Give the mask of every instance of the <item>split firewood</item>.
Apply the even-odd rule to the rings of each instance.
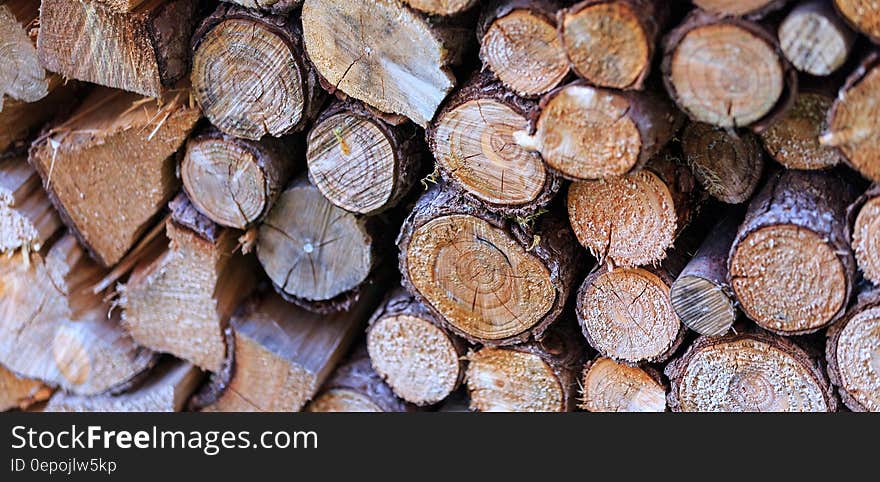
[[[857,264],[864,277],[876,285],[880,285],[880,184],[875,184],[849,208],[851,230],[850,235],[850,240]]]
[[[870,38],[875,43],[880,43],[880,7],[873,0],[834,0],[834,5],[839,13],[856,29]]]
[[[356,351],[348,362],[337,368],[333,375],[324,385],[321,393],[306,407],[306,411],[313,412],[401,412],[412,411],[412,407],[396,397],[392,390],[372,368],[365,351],[361,349]]]
[[[441,173],[449,183],[449,187],[461,191],[465,196],[488,209],[505,215],[526,217],[545,207],[552,199],[560,187],[561,181],[557,176],[547,170],[539,155],[521,148],[514,140],[514,133],[528,129],[530,118],[537,106],[536,102],[524,100],[503,87],[488,74],[479,74],[472,79],[446,102],[428,132],[428,142]]]
[[[560,12],[560,34],[566,54],[575,73],[594,85],[618,89],[642,89],[649,73],[659,34],[669,15],[669,8],[666,2],[658,0],[584,0]]]
[[[864,62],[849,76],[845,84],[841,89],[828,114],[827,130],[819,139],[823,145],[836,147],[844,156],[850,166],[869,179],[880,182],[880,158],[877,154],[880,149],[880,111],[877,107],[880,90],[880,53],[875,52],[868,56]]]
[[[369,278],[378,262],[378,237],[380,233],[377,219],[359,217],[330,203],[317,188],[302,177],[293,181],[282,194],[259,229],[256,254],[266,273],[279,293],[287,300],[312,311],[324,313],[346,309],[356,301],[361,287]]]
[[[234,230],[220,228],[195,210],[182,193],[171,202],[172,218],[166,221],[166,235],[170,241],[168,249],[140,261],[124,286],[120,287],[119,303],[123,310],[123,324],[137,342],[156,351],[168,353],[189,361],[203,369],[216,372],[222,368],[226,350],[223,331],[233,312],[254,288],[257,269],[253,256],[245,256],[235,253],[238,235]]]
[[[193,36],[193,63],[191,76],[194,94],[205,115],[218,129],[232,136],[255,140],[267,135],[277,137],[302,130],[317,114],[325,98],[315,71],[305,58],[301,37],[301,30],[294,16],[278,16],[221,3],[215,11],[201,23]]]
[[[836,386],[843,402],[850,410],[858,412],[880,412],[880,360],[877,355],[880,344],[880,292],[875,288],[865,288],[856,304],[850,310],[845,318],[831,327],[827,332],[826,355],[831,382]]]
[[[790,335],[812,333],[834,322],[844,314],[852,292],[855,273],[855,261],[849,245],[846,208],[855,198],[852,187],[839,178],[827,173],[812,171],[785,171],[774,175],[753,199],[731,249],[728,264],[730,282],[744,312],[761,327],[780,334]]]
[[[710,195],[723,202],[733,204],[742,203],[750,199],[760,182],[764,169],[764,157],[758,137],[747,131],[736,132],[702,123],[690,123],[684,128],[681,139],[681,147],[685,160],[699,183]]]
[[[284,141],[269,137],[256,141],[233,137],[211,128],[190,138],[186,146],[186,151],[179,169],[183,187],[192,203],[206,216],[219,225],[245,230],[263,219],[271,208],[295,168],[297,163],[293,153]]]
[[[592,412],[664,412],[666,408],[666,390],[658,372],[650,368],[639,368],[617,363],[609,358],[600,357],[586,364],[580,383],[581,387],[581,399],[580,408]]]
[[[527,131],[516,132],[513,137],[518,144],[528,150],[539,152],[548,166],[567,178],[578,180],[599,179],[622,175],[642,167],[651,158],[656,155],[681,127],[683,118],[669,102],[655,93],[632,91],[624,92],[591,87],[581,82],[575,82],[555,90],[542,98],[534,135],[528,135]]]
[[[480,57],[484,66],[493,72],[504,86],[520,96],[529,97],[540,96],[556,87],[568,75],[569,66],[561,40],[557,34],[556,13],[560,5],[554,0],[495,0],[484,6],[478,24],[477,36],[480,40]]]
[[[672,383],[668,398],[669,406],[673,411],[690,412],[836,412],[837,402],[822,367],[810,354],[787,339],[764,332],[755,332],[716,337],[702,337],[696,340],[683,355],[666,366],[665,373]]]
[[[671,151],[664,151],[657,156],[642,170],[618,177],[595,181],[574,182],[569,189],[567,200],[569,222],[580,243],[601,261],[609,260],[617,265],[636,266],[660,262],[665,258],[667,249],[672,245],[676,237],[689,222],[695,207],[697,188],[691,171],[679,161]]]
[[[395,206],[407,194],[416,182],[421,166],[422,147],[421,134],[411,122],[393,126],[357,101],[335,102],[321,113],[308,135],[307,160],[310,180],[330,202],[348,211],[366,215],[374,215]]]
[[[441,327],[436,318],[410,294],[397,288],[371,318],[367,334],[367,347],[372,366],[400,398],[416,405],[428,405],[440,402],[450,395],[459,385],[463,378],[465,345],[462,340]]]
[[[302,12],[303,36],[308,55],[332,92],[338,90],[383,112],[404,115],[423,128],[431,120],[440,104],[456,83],[449,67],[460,60],[466,44],[472,37],[472,32],[461,29],[453,23],[431,21],[409,9],[398,0],[353,0],[342,2],[334,0],[305,0]]]
[[[0,160],[0,253],[7,253],[21,248],[27,253],[40,251],[42,247],[63,225],[41,185],[39,176],[27,162],[25,157],[15,156]]]
[[[705,11],[724,16],[746,16],[750,18],[758,18],[783,6],[787,0],[693,0],[694,5]]]
[[[40,381],[20,377],[2,366],[0,366],[0,411],[4,411],[12,409],[25,409],[34,404],[47,400],[52,395],[52,390]]]
[[[741,216],[728,215],[716,224],[706,237],[697,251],[672,284],[670,292],[671,303],[680,320],[689,328],[703,335],[718,336],[727,333],[732,327],[738,316],[737,304],[728,280],[727,261],[731,246],[737,233]]]
[[[402,0],[407,4],[413,8],[422,12],[432,15],[447,16],[459,14],[466,11],[479,3],[479,0]]]
[[[572,411],[576,403],[576,391],[577,377],[583,363],[584,348],[574,330],[550,329],[542,339],[504,348],[484,347],[468,354],[467,385],[470,395],[470,409],[484,412],[563,412]]]
[[[433,188],[422,196],[405,222],[397,241],[400,253],[399,264],[404,286],[437,317],[444,327],[472,342],[493,346],[513,344],[540,337],[550,324],[558,318],[571,291],[577,271],[581,269],[581,253],[576,247],[576,241],[564,221],[550,214],[542,216],[530,226],[517,225],[465,202],[462,197],[440,185]]]
[[[815,76],[827,76],[837,70],[845,63],[857,36],[835,12],[831,4],[823,0],[810,0],[796,6],[785,18],[780,25],[778,31],[779,42],[782,50],[793,66],[799,70]]]
[[[787,168],[794,169],[812,170],[829,168],[843,161],[843,157],[837,148],[820,144],[820,137],[827,128],[827,115],[831,108],[836,95],[825,88],[802,87],[799,92],[791,108],[769,125],[767,129],[760,134],[766,152],[778,162]]]
[[[125,92],[103,88],[94,90],[69,117],[43,134],[30,148],[30,162],[40,174],[51,199],[62,218],[92,256],[101,264],[109,266],[115,265],[148,228],[158,212],[178,189],[173,154],[181,147],[200,116],[198,109],[189,107],[187,93],[183,91],[170,91],[161,102]]]
[[[93,294],[90,288],[106,271],[91,260],[71,234],[55,236],[53,243],[44,245],[42,252],[28,256],[21,251],[9,257],[0,257],[0,277],[3,281],[0,296],[0,363],[17,374],[28,378],[40,380],[78,394],[89,395],[122,389],[152,365],[155,357],[151,351],[135,344],[119,325],[119,317],[102,294]]]
[[[762,130],[766,123],[787,108],[797,90],[797,75],[782,53],[773,34],[759,24],[735,17],[722,18],[696,9],[664,38],[664,55],[662,66],[665,85],[670,96],[693,120],[728,128],[749,126],[758,131]]]
[[[45,68],[71,78],[129,91],[156,98],[186,75],[189,67],[189,39],[194,27],[196,2],[192,0],[144,0],[128,13],[119,13],[101,2],[74,0],[43,0],[40,9],[40,29],[37,45],[40,61]]]
[[[60,392],[54,395],[47,404],[45,411],[50,412],[177,412],[183,410],[187,401],[202,378],[201,372],[194,366],[186,361],[168,359],[164,361],[154,368],[146,379],[130,390],[117,395],[105,394],[90,396],[77,395]]]
[[[273,292],[261,294],[245,303],[232,320],[233,342],[232,357],[226,361],[230,365],[226,381],[221,377],[212,381],[213,387],[207,388],[214,394],[201,400],[202,411],[300,411],[318,391],[348,350],[355,335],[362,330],[368,317],[378,301],[377,287],[371,287],[349,311],[319,315],[291,305]]]

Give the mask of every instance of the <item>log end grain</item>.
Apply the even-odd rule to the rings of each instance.
[[[476,0],[402,0],[408,5],[415,9],[428,14],[442,16],[447,16],[459,14],[469,9],[479,2]]]
[[[880,196],[869,198],[860,209],[853,228],[852,245],[857,263],[866,278],[876,284],[880,284]]]
[[[756,136],[747,132],[731,133],[724,129],[703,123],[691,123],[684,129],[681,140],[681,147],[686,161],[700,185],[712,196],[725,203],[736,204],[747,201],[756,190],[764,170],[763,152]]]
[[[796,98],[791,108],[765,130],[760,135],[767,153],[786,168],[811,170],[829,168],[841,162],[842,156],[835,148],[820,144],[819,137],[826,129],[827,115],[834,100],[831,96],[814,92],[801,92]]]
[[[620,364],[608,358],[600,357],[585,366],[581,380],[581,399],[580,408],[592,412],[664,412],[666,408],[666,389],[659,381],[659,377],[641,368]]]
[[[815,0],[805,2],[795,7],[779,25],[778,32],[780,47],[793,66],[799,70],[815,76],[827,76],[841,67],[846,61],[855,40],[856,36],[835,13],[832,6],[827,2]]]
[[[875,291],[854,308],[846,318],[829,329],[826,354],[831,381],[836,385],[845,405],[853,411],[880,412],[880,305]]]
[[[49,84],[46,73],[39,61],[36,48],[29,34],[32,23],[37,17],[37,4],[21,5],[26,8],[16,8],[12,5],[0,5],[0,49],[4,54],[3,63],[0,67],[0,111],[3,110],[4,101],[7,97],[25,103],[35,102],[45,97],[49,92]]]
[[[834,4],[838,12],[856,29],[870,38],[875,42],[880,41],[880,9],[875,0],[834,0]]]
[[[542,358],[539,354],[511,349],[485,347],[468,355],[467,383],[470,394],[470,409],[485,412],[558,412],[566,410],[566,391],[551,364]]]

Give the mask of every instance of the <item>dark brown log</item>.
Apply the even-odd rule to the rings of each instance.
[[[422,196],[405,222],[397,241],[400,253],[399,264],[404,286],[428,308],[447,329],[473,342],[492,346],[509,345],[540,337],[550,324],[558,318],[567,299],[582,261],[574,237],[563,221],[550,214],[542,216],[531,226],[515,225],[508,220],[465,202],[461,196],[439,184]]]
[[[434,315],[411,295],[402,289],[396,289],[371,318],[367,332],[367,349],[374,369],[400,398],[416,405],[430,405],[442,401],[458,387],[464,376],[464,366],[465,342],[441,327]]]
[[[580,243],[585,247],[601,262],[608,260],[616,265],[633,266],[662,262],[678,234],[689,222],[696,205],[698,190],[690,170],[680,162],[672,151],[664,151],[653,159],[644,169],[621,177],[595,181],[584,181],[573,183],[569,189],[567,200],[569,222]]]
[[[689,328],[703,335],[718,336],[727,333],[732,327],[738,316],[736,301],[728,280],[727,260],[730,249],[738,229],[741,216],[730,214],[715,225],[686,266],[672,284],[670,292],[671,303],[680,320]]]
[[[485,68],[491,70],[506,87],[516,94],[526,97],[540,96],[555,88],[568,75],[569,67],[560,38],[557,34],[556,12],[560,4],[554,0],[494,0],[483,7],[479,21],[477,35],[480,40],[480,57]]]
[[[579,407],[590,412],[664,412],[666,408],[666,389],[658,373],[650,368],[639,368],[617,363],[609,358],[599,357],[585,365],[580,383],[581,389],[581,402]]]
[[[0,253],[7,253],[20,249],[25,250],[25,257],[31,252],[39,252],[41,248],[62,226],[61,221],[41,185],[39,176],[29,164],[25,156],[14,156],[0,160]]]
[[[179,169],[183,187],[192,203],[210,219],[220,225],[240,229],[246,229],[263,219],[271,208],[298,163],[288,143],[271,137],[256,141],[232,137],[212,128],[191,137],[187,143],[185,155]]]
[[[278,137],[302,130],[317,115],[325,98],[315,71],[305,58],[301,37],[301,29],[293,16],[285,17],[262,13],[223,3],[201,23],[192,38],[193,64],[191,76],[194,94],[206,117],[220,130],[230,135],[257,141],[264,136]]]
[[[857,199],[849,209],[850,227],[851,225],[850,240],[857,264],[864,277],[876,285],[880,285],[880,184],[875,184],[865,193]]]
[[[880,101],[880,53],[873,52],[863,62],[846,80],[828,114],[827,130],[819,139],[821,144],[838,148],[850,166],[869,179],[880,182],[880,123],[880,111],[876,107]]]
[[[307,160],[310,180],[330,202],[346,210],[359,214],[374,215],[393,207],[407,194],[416,182],[421,166],[422,149],[421,134],[411,122],[398,125],[389,124],[358,101],[335,102],[323,111],[308,134],[308,145]]]
[[[837,410],[837,401],[821,365],[805,351],[787,339],[764,332],[755,332],[716,337],[699,337],[683,355],[666,366],[665,373],[672,383],[667,402],[673,411],[690,412],[720,412],[724,411],[743,412],[832,412]]]
[[[859,300],[849,311],[844,319],[830,327],[827,333],[826,358],[828,365],[828,373],[845,406],[854,412],[880,412],[880,358],[877,353],[880,342],[880,290],[866,287],[859,296]]]
[[[759,24],[734,17],[721,18],[699,10],[695,10],[664,38],[664,54],[662,68],[665,86],[670,96],[693,120],[728,128],[751,126],[753,130],[761,131],[769,121],[787,109],[797,91],[797,75],[782,53],[773,34]]]
[[[842,17],[846,20],[857,30],[870,38],[875,43],[880,43],[880,7],[872,0],[834,0],[834,5]]]
[[[177,190],[179,185],[174,175],[176,162],[173,154],[181,147],[200,116],[199,109],[188,106],[188,93],[184,91],[171,91],[160,101],[121,91],[102,88],[93,91],[69,117],[46,132],[31,146],[29,160],[39,173],[52,201],[64,221],[96,260],[107,267],[116,264],[150,226],[155,217]]]
[[[435,15],[446,16],[455,15],[463,12],[478,4],[480,0],[402,0],[407,4],[413,8],[428,14]]]
[[[343,2],[332,0],[307,0],[302,9],[303,36],[308,55],[332,92],[338,90],[346,95],[362,101],[382,112],[404,115],[424,128],[433,117],[440,104],[456,84],[449,67],[460,61],[466,43],[473,33],[452,23],[429,20],[406,7],[398,0],[354,0]]]
[[[320,394],[306,407],[306,411],[313,412],[404,412],[413,410],[406,403],[396,397],[391,389],[372,368],[364,349],[360,349],[355,351],[350,360],[336,369],[333,375],[324,385]]]
[[[100,2],[69,0],[43,0],[40,11],[40,31],[37,44],[40,61],[45,68],[71,78],[129,91],[156,98],[186,75],[189,67],[189,39],[194,27],[196,4],[195,0],[145,0],[128,13],[118,13]]]
[[[484,347],[468,354],[467,384],[470,395],[470,409],[485,412],[565,412],[573,410],[576,402],[576,387],[578,374],[583,364],[584,349],[579,338],[573,330],[558,329],[554,327],[539,340],[502,348]]]
[[[686,161],[700,185],[712,196],[725,203],[738,204],[747,201],[758,187],[764,168],[764,158],[760,143],[755,135],[744,131],[739,133],[702,123],[692,123],[685,127],[681,140],[681,148]]]
[[[52,393],[52,390],[40,381],[20,377],[0,365],[0,411],[4,411],[12,409],[26,409],[30,406],[48,400]]]
[[[827,76],[841,67],[846,61],[856,39],[856,35],[835,12],[831,3],[821,0],[809,0],[795,7],[785,18],[779,26],[778,35],[781,48],[788,60],[799,70],[815,76]]]
[[[466,197],[490,210],[504,215],[526,217],[547,205],[560,187],[561,181],[556,175],[548,171],[537,153],[530,152],[517,145],[514,138],[516,132],[527,130],[537,104],[520,98],[505,88],[488,74],[478,74],[447,101],[428,131],[428,142],[443,178],[447,180],[450,188],[458,190]]]
[[[275,14],[289,14],[294,10],[302,6],[303,0],[221,0],[233,3],[249,9],[266,11]]]
[[[786,335],[811,333],[832,323],[844,315],[853,287],[855,261],[847,239],[846,208],[855,198],[852,188],[844,181],[830,174],[816,171],[785,171],[773,175],[752,201],[730,251],[728,266],[731,285],[746,314],[763,328]]]
[[[844,160],[842,154],[833,147],[820,144],[820,137],[827,128],[827,115],[834,101],[834,94],[826,89],[803,88],[798,94],[791,108],[771,123],[767,129],[760,134],[766,152],[778,162],[787,168],[809,170],[824,169],[836,165]]]
[[[584,0],[560,12],[560,36],[566,54],[575,73],[594,85],[611,88],[641,90],[649,73],[658,37],[669,16],[669,9],[667,2],[656,0]]]
[[[767,14],[784,6],[787,0],[693,0],[694,5],[706,11],[723,16],[746,16],[750,18],[759,18]]]

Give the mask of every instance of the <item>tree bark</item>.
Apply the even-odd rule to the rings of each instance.
[[[845,64],[857,36],[835,12],[831,4],[821,0],[811,0],[800,4],[791,10],[779,26],[778,35],[781,49],[794,67],[803,72],[817,76],[828,76]]]
[[[317,115],[325,99],[315,70],[306,59],[301,40],[301,28],[294,17],[276,16],[221,3],[215,11],[200,24],[192,39],[193,63],[191,77],[195,97],[210,122],[226,134],[257,141],[264,136],[278,137],[303,130]]]
[[[746,131],[738,133],[706,124],[693,122],[684,128],[681,140],[681,147],[686,161],[700,185],[711,195],[720,201],[731,204],[740,204],[750,199],[760,182],[764,169],[764,155],[757,137]]]
[[[609,88],[642,90],[649,73],[658,37],[669,16],[669,8],[666,2],[654,0],[584,0],[560,12],[560,34],[566,54],[575,73],[593,85]]]
[[[323,386],[320,394],[306,407],[306,411],[313,412],[403,412],[412,411],[413,407],[396,397],[393,391],[371,367],[369,358],[363,349],[356,349],[348,361],[336,369],[333,375]]]
[[[805,351],[787,339],[764,332],[754,332],[715,337],[699,337],[683,355],[667,365],[665,372],[671,383],[668,401],[671,410],[679,412],[718,412],[722,411],[741,412],[835,412],[838,404],[820,364]]]
[[[52,390],[40,381],[20,377],[0,365],[0,411],[5,411],[13,409],[18,409],[22,410],[26,409],[30,406],[47,400],[52,394]]]
[[[465,342],[444,329],[434,315],[411,295],[402,289],[396,289],[371,318],[367,332],[367,347],[373,368],[399,397],[413,404],[423,406],[441,402],[457,389],[463,378],[465,366],[463,361]]]
[[[508,220],[467,203],[460,195],[439,185],[422,196],[405,222],[397,241],[400,253],[399,264],[404,286],[437,317],[444,327],[472,342],[493,346],[509,345],[541,337],[548,326],[558,318],[568,297],[581,263],[581,254],[570,231],[562,220],[548,214],[532,220],[533,226],[515,225]]]
[[[850,233],[850,242],[858,266],[865,278],[876,285],[880,285],[880,184],[875,184],[870,188],[852,204],[848,210]]]
[[[788,169],[815,170],[832,167],[845,160],[837,148],[820,144],[820,137],[828,127],[827,116],[837,95],[827,85],[821,86],[802,86],[791,108],[771,124],[760,135],[766,152],[774,159]]]
[[[617,363],[609,358],[599,357],[585,365],[580,382],[581,390],[581,399],[580,408],[592,412],[664,412],[666,408],[666,390],[659,373],[649,367],[641,368]]]
[[[574,180],[590,180],[619,176],[638,169],[659,152],[681,127],[683,119],[670,103],[660,96],[653,93],[633,91],[624,92],[595,88],[578,81],[556,89],[542,98],[534,135],[528,135],[526,130],[514,134],[515,141],[527,150],[539,152],[547,165],[564,177]]]
[[[852,27],[868,37],[873,43],[880,43],[880,11],[875,4],[864,0],[834,0],[834,5],[837,11]]]
[[[221,0],[239,5],[239,6],[254,10],[260,10],[269,12],[273,14],[284,15],[290,14],[296,9],[302,6],[303,0]]]
[[[116,13],[105,4],[89,1],[65,0],[46,0],[41,3],[40,20],[41,27],[37,45],[40,61],[45,68],[71,78],[129,91],[150,97],[158,97],[185,75],[189,68],[188,42],[195,23],[196,2],[192,0],[145,0],[129,13]]]
[[[880,342],[880,292],[875,288],[865,287],[859,297],[858,301],[849,311],[844,319],[830,327],[827,333],[826,358],[828,365],[828,373],[845,406],[854,412],[880,412],[880,371],[877,367],[876,349]]]
[[[44,244],[62,227],[61,221],[41,185],[39,176],[27,162],[25,157],[14,156],[0,160],[0,253],[9,253],[19,249],[25,250],[25,257],[31,252],[39,252]]]
[[[553,199],[561,184],[559,177],[547,170],[539,155],[521,148],[514,140],[515,132],[528,130],[529,120],[538,106],[535,102],[522,99],[503,87],[501,83],[484,73],[476,75],[446,102],[427,133],[428,142],[443,178],[448,181],[449,187],[461,193],[467,198],[493,212],[512,217],[527,217],[542,209]]]
[[[345,102],[336,102],[323,111],[308,134],[308,145],[307,160],[310,180],[330,202],[345,210],[364,215],[374,215],[393,207],[407,195],[416,181],[421,168],[421,159],[423,148],[420,131],[411,123],[392,125],[358,102],[349,100]]]
[[[852,291],[855,263],[847,238],[846,208],[855,197],[851,187],[844,181],[830,174],[811,171],[785,171],[773,175],[762,189],[752,200],[745,218],[731,248],[728,267],[732,287],[746,314],[762,327],[780,334],[792,335],[810,333],[825,327],[843,316]]]

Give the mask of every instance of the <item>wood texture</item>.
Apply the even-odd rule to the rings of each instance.
[[[749,200],[760,183],[764,169],[764,156],[758,137],[746,131],[735,132],[702,123],[689,123],[683,131],[681,138],[681,147],[684,158],[700,185],[711,195],[720,201],[732,204],[738,204]]]
[[[860,295],[857,303],[850,309],[845,318],[831,327],[827,332],[826,357],[830,379],[837,388],[842,401],[850,410],[858,412],[880,412],[880,358],[877,351],[880,346],[880,292],[867,287]]]
[[[38,175],[23,156],[13,156],[0,160],[0,253],[8,253],[22,248],[26,254],[30,252],[39,252],[44,244],[62,227],[62,223],[43,189]]]
[[[835,12],[831,3],[819,0],[811,0],[798,5],[787,15],[778,28],[779,41],[783,52],[795,68],[812,75],[827,76],[841,67],[845,63],[857,36]]]
[[[666,390],[658,373],[649,368],[645,369],[617,363],[609,358],[600,357],[586,364],[580,381],[581,391],[581,402],[579,407],[589,412],[664,412],[666,408]]]
[[[52,395],[52,390],[39,381],[20,377],[0,365],[0,411],[4,411],[12,409],[21,409],[23,410],[32,405],[46,400]]]
[[[222,0],[224,1],[228,1],[249,9],[258,10],[262,10],[277,14],[289,14],[294,10],[302,6],[303,0]]]
[[[354,352],[348,361],[336,369],[332,376],[323,386],[320,394],[306,407],[306,411],[313,412],[399,412],[412,411],[412,407],[396,397],[391,389],[371,367],[369,359],[364,350],[360,348]]]
[[[737,16],[760,17],[767,13],[780,8],[785,4],[786,0],[693,0],[694,5],[708,12],[725,16]]]
[[[413,8],[428,14],[446,16],[459,14],[478,4],[480,0],[402,0],[407,4]]]
[[[850,241],[858,267],[866,279],[880,286],[880,185],[876,184],[870,188],[849,207]]]
[[[771,124],[761,135],[765,150],[772,158],[787,168],[811,170],[828,168],[844,161],[840,151],[831,146],[822,145],[819,138],[827,128],[827,115],[834,101],[834,93],[802,89],[789,110]]]
[[[875,43],[880,42],[880,8],[875,0],[832,0],[837,11],[845,19],[857,30],[867,36]]]
[[[0,65],[0,111],[3,110],[4,103],[7,98],[26,103],[36,102],[49,94],[49,84],[46,72],[40,63],[33,37],[37,29],[33,27],[38,17],[39,1],[31,0],[11,0],[0,5],[0,51],[4,52],[3,61]]]

